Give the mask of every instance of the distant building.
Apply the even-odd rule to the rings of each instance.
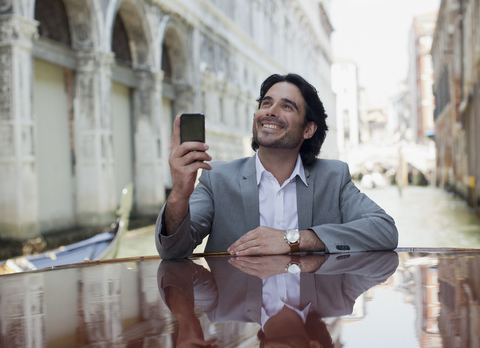
[[[392,97],[391,102],[391,117],[392,119],[390,123],[391,127],[390,133],[398,140],[405,140],[410,141],[413,139],[412,130],[410,126],[411,124],[411,94],[409,90],[405,81],[402,81],[398,87],[398,91],[396,95]]]
[[[317,88],[329,115],[328,124],[335,124],[335,100],[330,81],[331,50],[330,35],[333,30],[329,19],[329,0],[262,1],[254,0],[109,0],[0,0],[0,237],[24,239],[78,226],[107,226],[113,221],[122,189],[129,181],[134,183],[134,214],[152,216],[157,214],[171,185],[168,163],[173,117],[183,112],[205,112],[208,140],[214,160],[228,160],[251,154],[250,143],[251,125],[261,82],[272,73],[298,72]],[[322,152],[324,158],[336,153],[335,134],[330,134]]]
[[[427,137],[434,134],[434,122],[433,118],[434,108],[434,98],[432,89],[433,83],[433,75],[432,58],[430,53],[437,15],[437,11],[414,17],[410,33],[409,44],[409,55],[410,59],[409,66],[409,86],[412,97],[411,101],[410,126],[413,132],[414,141],[421,144],[425,143],[428,139]]]
[[[389,143],[388,130],[388,111],[386,105],[375,105],[371,104],[363,110],[361,116],[364,132],[361,133],[364,139],[364,142],[368,142],[374,144],[381,145]]]
[[[358,90],[359,86],[358,81],[358,70],[356,64],[352,61],[336,59],[332,66],[332,89],[336,95],[336,109],[337,141],[339,152],[339,158],[343,160],[348,160],[347,156],[350,150],[358,148],[360,139],[359,122]]]
[[[480,116],[480,57],[480,20],[478,15],[480,4],[479,0],[466,1],[454,0],[442,0],[438,14],[431,52],[433,61],[434,77],[435,111],[434,115],[435,125],[435,139],[437,155],[437,181],[440,186],[456,192],[465,198],[471,206],[477,208],[480,195],[480,187],[478,183],[480,179],[480,124],[478,120]]]

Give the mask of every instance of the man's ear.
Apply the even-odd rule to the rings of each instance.
[[[317,125],[315,122],[308,122],[306,128],[305,126],[304,135],[304,139],[310,139],[314,135],[316,131],[318,126]]]

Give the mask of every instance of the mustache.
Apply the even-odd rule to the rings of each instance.
[[[286,122],[282,120],[275,117],[263,116],[258,119],[258,122],[261,123],[266,122],[275,123],[283,127],[285,127],[287,126]]]

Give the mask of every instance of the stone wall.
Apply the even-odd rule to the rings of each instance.
[[[168,161],[173,116],[183,112],[204,112],[206,116],[207,138],[214,159],[228,160],[252,154],[249,145],[252,119],[261,82],[272,73],[296,72],[302,75],[318,89],[329,116],[329,124],[335,124],[335,98],[330,86],[330,42],[329,1],[259,0],[235,0],[229,1],[195,0],[3,0],[0,6],[0,193],[0,237],[25,239],[62,229],[83,226],[107,226],[113,221],[120,193],[116,191],[115,155],[112,107],[112,81],[128,87],[131,120],[131,146],[133,155],[131,180],[134,184],[134,215],[154,216],[161,207],[170,184]],[[68,199],[74,208],[74,214],[66,220],[44,215],[39,207],[43,204],[64,204],[68,202],[50,202],[46,194],[39,194],[37,143],[49,135],[37,131],[37,122],[41,122],[41,114],[34,107],[34,60],[47,61],[65,70],[65,89],[69,91],[69,114],[63,115],[69,119],[71,163],[63,163],[70,169],[73,185]],[[334,152],[335,135],[330,135],[322,151],[323,158]],[[51,102],[55,103],[56,95],[51,95]]]

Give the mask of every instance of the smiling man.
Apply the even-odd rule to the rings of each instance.
[[[182,258],[190,256],[194,249],[205,237],[209,236],[205,252],[228,252],[233,255],[283,254],[301,251],[322,251],[330,253],[351,251],[394,250],[398,242],[398,233],[392,218],[375,203],[357,189],[351,179],[348,167],[344,162],[317,158],[327,133],[326,114],[315,88],[297,74],[279,75],[275,74],[267,78],[262,84],[258,101],[259,107],[254,117],[252,147],[257,152],[253,157],[227,162],[206,163],[212,159],[207,153],[208,145],[197,142],[187,142],[180,144],[180,126],[178,116],[175,122],[171,154],[169,161],[174,186],[158,217],[155,236],[158,252],[164,258]],[[204,169],[196,187],[194,187],[198,169]]]

